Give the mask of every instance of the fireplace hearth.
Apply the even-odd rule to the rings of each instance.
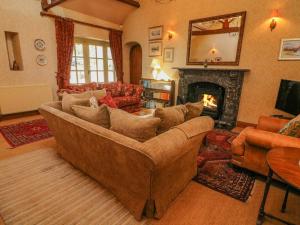
[[[203,100],[204,102],[204,109],[202,115],[207,115],[212,117],[215,121],[217,127],[228,129],[231,129],[236,126],[238,112],[241,92],[245,73],[249,71],[245,69],[230,69],[208,68],[178,68],[180,77],[177,103],[180,104],[188,102],[195,102]]]

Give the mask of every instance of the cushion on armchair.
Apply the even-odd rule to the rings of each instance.
[[[289,136],[293,137],[300,138],[300,113],[299,115],[286,124],[279,132],[280,134]]]

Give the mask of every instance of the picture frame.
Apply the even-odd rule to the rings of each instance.
[[[300,38],[291,38],[289,39],[282,39],[281,42],[279,54],[278,60],[284,61],[285,60],[300,60]]]
[[[164,56],[163,58],[164,62],[170,62],[168,63],[174,62],[174,48],[164,48],[164,53],[163,57]]]
[[[164,39],[163,38],[163,27],[162,25],[160,26],[150,27],[149,30],[149,41],[160,40]]]
[[[162,54],[162,42],[150,42],[149,45],[149,57],[154,57],[163,55]]]

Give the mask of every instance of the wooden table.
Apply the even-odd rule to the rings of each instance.
[[[273,173],[275,174],[287,184],[287,189],[281,211],[284,212],[285,210],[289,192],[290,187],[292,187],[300,190],[300,149],[294,148],[287,148],[284,147],[280,148],[275,148],[269,151],[267,155],[267,163],[269,167],[269,171],[264,192],[264,195],[261,204],[257,221],[257,225],[263,224],[265,217],[269,217],[277,220],[285,224],[292,225],[292,223],[283,220],[265,212],[264,209],[269,190],[272,180]]]

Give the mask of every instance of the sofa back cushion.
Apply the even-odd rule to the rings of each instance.
[[[100,99],[106,96],[107,95],[106,90],[105,88],[104,88],[100,90],[96,90],[92,91],[91,92],[94,97],[96,97],[96,99]]]
[[[103,89],[105,88],[107,93],[111,95],[113,97],[117,97],[121,95],[122,89],[122,83],[120,82],[110,82],[112,83],[107,83],[99,84],[99,87]]]
[[[89,107],[77,105],[73,105],[72,108],[73,111],[76,116],[82,119],[101,126],[108,129],[110,128],[110,120],[108,108],[106,105],[101,105],[100,107],[96,108]]]
[[[89,100],[92,96],[91,92],[85,92],[81,94],[72,94],[64,93],[62,97],[62,110],[67,113],[72,114],[74,114],[71,107],[74,105],[90,106],[88,105],[90,104]]]
[[[141,142],[144,142],[156,136],[157,130],[160,123],[160,119],[159,118],[151,117],[141,117],[131,114],[119,109],[110,109],[110,114],[111,130]]]
[[[132,84],[122,84],[122,89],[121,96],[132,96],[134,91],[134,85]]]
[[[182,105],[180,105],[176,106],[163,108],[157,108],[155,111],[154,116],[161,119],[161,121],[158,131],[159,135],[160,134],[168,130],[172,127],[176,126],[184,122],[186,116],[187,110],[186,106]]]
[[[300,138],[300,113],[299,115],[286,124],[279,132],[281,134],[298,138]]]
[[[203,101],[199,101],[201,102],[189,103],[185,104],[185,105],[187,109],[186,120],[189,120],[193,118],[198,117],[200,116],[203,110],[204,106],[204,105]]]

